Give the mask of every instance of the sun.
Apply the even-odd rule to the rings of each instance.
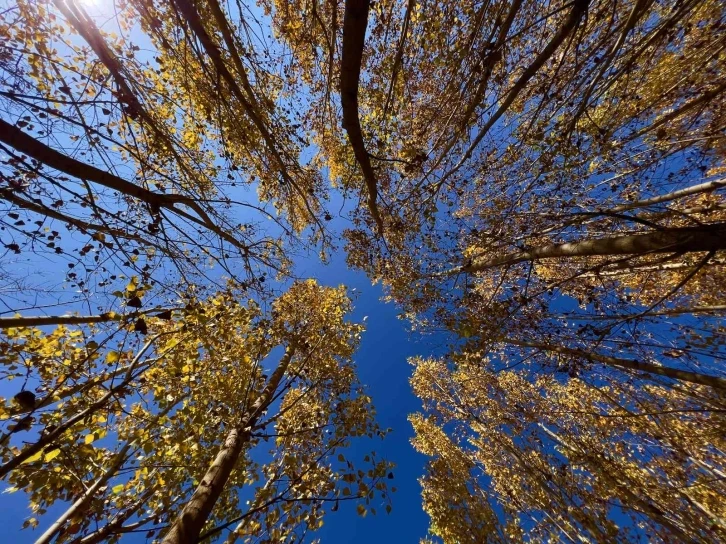
[[[75,2],[79,7],[86,11],[89,16],[93,18],[102,17],[108,17],[113,11],[113,7],[114,3],[113,0],[70,0]]]

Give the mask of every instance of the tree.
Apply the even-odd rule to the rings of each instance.
[[[295,284],[274,302],[270,314],[264,315],[255,303],[239,304],[239,291],[231,288],[205,301],[193,301],[167,319],[149,318],[147,340],[143,343],[122,330],[113,330],[105,339],[99,324],[71,329],[61,325],[48,335],[34,328],[10,328],[2,347],[3,366],[25,380],[21,390],[36,396],[32,407],[19,396],[3,402],[3,416],[13,418],[16,426],[2,441],[2,474],[14,487],[27,493],[36,516],[27,525],[39,525],[49,505],[68,500],[71,506],[42,535],[38,541],[101,542],[142,528],[171,542],[192,542],[229,533],[228,540],[256,538],[264,534],[276,542],[321,526],[325,510],[343,500],[359,500],[363,509],[377,494],[388,500],[384,479],[391,465],[372,454],[367,473],[343,456],[354,437],[384,435],[374,422],[374,411],[356,378],[352,358],[363,326],[344,320],[351,305],[344,288],[324,288],[308,281]],[[21,432],[32,437],[21,447],[15,438]],[[251,497],[247,508],[240,503],[244,495]]]
[[[66,280],[86,300],[118,290],[117,283],[134,273],[161,292],[177,291],[179,284],[224,285],[217,278],[222,274],[248,284],[250,289],[263,290],[266,275],[289,274],[290,261],[284,243],[299,247],[301,233],[309,226],[312,239],[327,251],[329,239],[320,217],[325,190],[319,173],[299,158],[306,141],[295,130],[294,117],[285,113],[286,105],[274,99],[278,92],[274,60],[248,36],[250,22],[241,17],[239,29],[215,1],[198,7],[186,2],[159,6],[131,2],[120,7],[114,20],[120,35],[103,30],[79,2],[59,1],[18,2],[3,12],[0,27],[4,40],[0,67],[3,73],[0,94],[0,150],[3,154],[1,199],[5,203],[3,245],[9,255],[37,255],[69,267]],[[30,277],[23,286],[30,298],[41,288]],[[237,187],[256,187],[259,198],[246,196]]]
[[[449,360],[415,359],[412,385],[427,407],[427,415],[410,416],[416,432],[415,447],[432,458],[427,475],[423,479],[424,507],[432,519],[432,531],[446,542],[471,542],[546,541],[554,536],[570,542],[631,541],[643,535],[651,542],[715,542],[726,537],[721,497],[724,491],[722,473],[723,441],[718,430],[724,407],[722,401],[703,408],[688,391],[662,386],[643,387],[636,383],[598,384],[599,378],[576,378],[565,380],[553,374],[534,378],[512,370],[497,372],[483,371],[478,353],[466,353]]]
[[[475,334],[489,341],[507,338],[548,343],[577,348],[566,324],[573,312],[549,311],[553,303],[562,308],[577,299],[585,312],[576,314],[582,332],[578,341],[623,343],[623,327],[659,321],[652,312],[695,310],[699,320],[718,316],[720,302],[711,295],[722,282],[723,229],[721,119],[724,87],[716,53],[702,45],[722,39],[722,7],[714,2],[698,1],[666,7],[649,2],[634,2],[614,12],[608,3],[579,2],[548,6],[518,2],[462,6],[456,3],[350,2],[321,9],[301,6],[297,11],[277,6],[274,25],[298,61],[295,67],[312,91],[311,112],[335,111],[334,81],[339,77],[344,125],[350,145],[335,123],[335,116],[308,115],[310,129],[317,132],[321,161],[345,190],[357,191],[368,204],[354,211],[354,228],[346,231],[348,262],[384,284],[409,319],[423,329],[448,329],[466,339]],[[718,354],[718,332],[712,333],[709,355]],[[664,352],[675,346],[663,341]],[[598,323],[585,323],[591,314]]]
[[[98,542],[119,539],[125,532],[145,530],[169,541],[188,542],[227,535],[229,541],[266,535],[272,540],[293,539],[322,525],[322,512],[344,500],[359,501],[360,512],[377,494],[387,497],[383,480],[390,465],[371,454],[366,473],[341,453],[353,437],[385,435],[374,423],[374,411],[355,375],[352,358],[362,327],[344,321],[350,304],[343,289],[320,288],[313,282],[294,283],[284,295],[270,277],[283,282],[291,277],[291,252],[316,247],[325,255],[332,241],[323,222],[326,193],[319,170],[303,158],[308,143],[285,92],[278,51],[258,39],[266,25],[245,7],[230,8],[217,2],[119,2],[111,19],[91,15],[82,3],[63,0],[28,2],[21,0],[0,13],[0,134],[3,255],[2,280],[18,288],[7,316],[0,317],[3,379],[23,380],[14,398],[3,400],[0,477],[28,495],[35,516],[26,525],[45,523],[49,505],[66,502],[69,508],[45,529],[38,541]],[[33,264],[45,259],[68,273],[60,286],[45,289],[43,277],[20,277],[15,259]],[[262,368],[278,357],[273,372]],[[271,303],[272,315],[260,310]]]
[[[0,197],[5,203],[1,280],[19,293],[2,318],[7,376],[26,380],[7,412],[1,473],[30,494],[39,512],[71,487],[70,507],[44,536],[96,542],[147,526],[169,542],[191,542],[233,528],[228,540],[264,535],[282,541],[319,524],[323,503],[347,497],[370,500],[386,465],[375,459],[367,483],[342,459],[325,464],[338,438],[378,432],[364,412],[368,402],[348,369],[357,330],[344,322],[342,293],[299,282],[277,298],[270,316],[250,303],[241,314],[233,301],[250,296],[263,308],[280,291],[268,278],[288,280],[297,250],[330,250],[323,176],[354,202],[345,239],[348,263],[382,284],[416,329],[448,333],[449,349],[440,361],[419,360],[413,382],[427,413],[413,418],[419,450],[433,457],[423,486],[433,532],[448,542],[525,540],[636,540],[641,537],[699,542],[720,539],[722,512],[716,503],[725,463],[712,431],[723,425],[725,276],[724,121],[726,86],[724,5],[716,0],[630,0],[617,6],[604,0],[472,2],[396,0],[259,1],[265,15],[242,2],[227,5],[216,0],[118,3],[115,34],[72,0],[18,1],[0,14]],[[22,275],[13,260],[38,257],[68,267],[64,288]],[[78,467],[46,471],[41,487],[25,479],[27,467],[54,463],[76,448]],[[271,463],[260,467],[250,452],[275,434]],[[254,478],[263,482],[244,510],[237,503]],[[44,433],[19,449],[19,435],[40,424]],[[330,438],[301,427],[309,421],[337,429]],[[102,424],[117,446],[100,448]],[[140,406],[128,415],[119,403],[125,396]],[[359,489],[338,488],[340,473]],[[263,378],[261,360],[277,362]],[[612,508],[631,520],[621,528]],[[632,438],[649,448],[624,447]]]

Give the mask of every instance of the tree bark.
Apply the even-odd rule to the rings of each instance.
[[[627,211],[632,209],[650,206],[678,199],[697,194],[705,193],[709,193],[722,188],[726,187],[726,178],[723,178],[702,183],[681,189],[668,193],[617,206],[607,211],[614,212],[618,212]]]
[[[87,180],[159,207],[173,208],[176,203],[185,202],[189,198],[178,195],[168,195],[156,193],[127,181],[115,175],[65,155],[37,140],[20,129],[0,118],[0,142],[7,144],[22,153],[54,169],[79,179]]]
[[[362,169],[368,193],[368,207],[377,226],[380,237],[384,233],[382,220],[377,204],[377,182],[364,141],[359,116],[358,91],[367,24],[370,4],[369,0],[346,0],[344,16],[340,83],[341,103],[343,114],[343,127],[346,131],[356,159]]]
[[[87,315],[35,316],[28,316],[0,318],[0,329],[4,329],[14,327],[31,327],[55,325],[75,325],[116,321],[123,321],[136,318],[142,315],[147,316],[153,312],[159,312],[170,311],[166,308],[154,308],[129,315],[105,313],[97,315]]]
[[[291,361],[295,351],[295,346],[290,344],[278,366],[269,379],[263,391],[241,418],[239,423],[229,431],[222,447],[190,499],[181,512],[164,538],[161,544],[196,544],[202,529],[221,494],[238,460],[245,445],[250,441],[251,431],[264,411],[269,405]]]
[[[496,257],[472,261],[464,266],[445,272],[444,276],[460,273],[472,273],[503,265],[511,265],[523,262],[551,258],[565,258],[587,256],[605,256],[700,252],[726,250],[726,223],[716,223],[710,225],[655,231],[640,234],[617,236],[542,246],[537,248],[515,252]]]

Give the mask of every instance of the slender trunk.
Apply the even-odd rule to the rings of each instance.
[[[601,61],[597,72],[590,82],[581,99],[580,105],[571,122],[567,131],[568,137],[576,126],[578,121],[584,112],[587,110],[589,101],[596,86],[610,67],[613,61],[624,44],[628,35],[652,4],[652,0],[638,0],[632,8],[630,13],[618,38],[611,46],[605,56],[604,61]]]
[[[174,4],[202,45],[218,73],[227,83],[231,91],[240,103],[245,112],[261,134],[268,148],[278,162],[281,174],[286,181],[294,183],[290,176],[280,153],[277,148],[275,140],[262,119],[240,88],[235,77],[229,71],[219,48],[206,30],[202,20],[194,4],[188,0],[174,0]]]
[[[113,535],[122,535],[128,533],[138,533],[144,525],[154,521],[154,517],[147,517],[137,521],[133,522],[128,525],[122,525],[121,520],[115,520],[111,525],[107,525],[98,531],[90,534],[77,541],[74,541],[70,544],[95,544],[108,541],[108,536]],[[127,517],[131,517],[130,513]]]
[[[392,99],[393,91],[402,59],[410,21],[411,14],[415,7],[416,0],[408,0],[403,22],[401,33],[393,65],[385,102],[384,106],[382,119],[385,121],[388,116],[389,107]]]
[[[722,178],[702,183],[667,193],[636,201],[618,205],[608,209],[596,209],[595,211],[575,214],[576,218],[555,226],[549,227],[539,233],[541,236],[573,225],[582,224],[585,217],[612,216],[625,211],[652,206],[698,194],[705,194],[726,187],[726,179]],[[679,210],[682,216],[705,212],[719,208],[718,204],[711,206],[698,206]],[[673,214],[672,211],[655,213],[643,216],[647,218]],[[550,217],[552,214],[542,213],[542,217]]]
[[[723,178],[706,182],[672,192],[633,202],[616,206],[607,211],[614,212],[618,212],[627,211],[632,209],[650,206],[657,204],[674,200],[697,194],[713,192],[718,189],[726,187],[726,178]]]
[[[642,317],[667,316],[671,316],[689,314],[712,313],[721,313],[726,312],[726,305],[714,305],[710,306],[677,307],[672,309],[652,312],[647,312],[640,314],[595,315],[593,316],[571,315],[563,315],[562,317],[571,320],[597,321],[626,319],[631,318],[635,315]]]
[[[548,245],[491,258],[477,259],[461,267],[445,272],[444,275],[476,272],[499,266],[550,258],[564,258],[588,256],[608,256],[717,251],[726,249],[726,223],[716,223],[709,225],[647,232],[642,234],[626,235]]]
[[[162,130],[141,102],[124,75],[123,65],[113,52],[93,20],[78,3],[66,0],[54,0],[54,4],[63,14],[67,21],[84,39],[93,50],[109,72],[118,88],[120,101],[124,106],[124,110],[134,118],[140,118],[145,126],[159,138],[176,160],[178,166],[193,179],[195,176],[179,153],[173,141],[166,132]]]
[[[726,379],[714,376],[647,363],[635,360],[618,358],[577,349],[541,343],[523,341],[507,338],[500,340],[508,344],[578,357],[587,360],[629,370],[633,370],[666,377],[673,379],[711,387],[717,389],[726,391]]]
[[[0,329],[4,329],[14,327],[31,327],[55,325],[75,325],[97,323],[116,321],[124,321],[154,312],[162,313],[171,310],[167,308],[153,308],[128,315],[112,313],[105,313],[98,315],[77,316],[73,315],[49,316],[28,316],[0,318]]]
[[[510,90],[500,105],[479,132],[459,162],[441,178],[437,185],[441,186],[449,178],[458,171],[471,156],[473,152],[496,122],[503,116],[526,86],[530,80],[554,54],[567,38],[579,25],[589,6],[589,0],[575,0],[568,16],[563,24],[533,62],[524,71]]]
[[[680,116],[697,107],[703,104],[708,103],[726,91],[726,81],[719,85],[705,92],[698,97],[669,112],[649,125],[636,132],[627,138],[626,142],[632,141],[648,133],[653,131],[659,127],[670,123],[675,120]]]
[[[648,264],[632,266],[628,266],[628,262],[621,262],[609,269],[605,270],[600,270],[579,275],[580,278],[596,278],[615,277],[628,275],[645,272],[691,270],[695,267],[692,263],[682,262],[676,263]],[[726,262],[721,260],[711,259],[706,266],[711,267],[723,267]],[[668,259],[676,259],[679,255],[674,255]]]
[[[444,160],[448,157],[450,152],[460,139],[462,134],[466,134],[466,130],[474,113],[479,106],[487,89],[494,68],[504,56],[502,50],[513,22],[524,0],[513,0],[506,18],[499,31],[496,43],[489,51],[482,61],[482,76],[473,97],[461,118],[457,121],[458,127],[442,151],[438,153],[439,157],[429,169],[424,178],[428,177],[428,174],[436,170]],[[437,139],[431,149],[435,150],[440,139],[444,136],[443,132]],[[445,128],[447,128],[450,120],[457,111],[456,109],[447,120]],[[482,9],[488,6],[483,4]]]
[[[218,0],[206,0],[214,17],[217,26],[222,34],[224,41],[239,77],[241,79],[243,87],[249,98],[251,107],[257,108],[256,99],[244,66],[240,57],[228,19],[222,10]]]
[[[679,491],[691,505],[695,506],[704,516],[720,529],[723,535],[726,536],[723,531],[726,530],[726,520],[711,510],[708,505],[698,500],[698,499],[688,488],[684,488]]]
[[[249,95],[249,99],[238,85],[236,77],[230,72],[220,49],[206,29],[201,17],[194,3],[187,0],[172,0],[175,6],[201,44],[216,70],[218,74],[227,84],[234,97],[238,100],[244,111],[259,131],[266,145],[278,164],[280,174],[285,182],[291,186],[302,200],[311,220],[317,222],[316,215],[309,202],[309,193],[291,176],[283,157],[286,153],[284,146],[279,149],[275,138],[266,124],[265,120],[255,107],[255,99],[252,88],[242,80]],[[244,78],[244,72],[239,76]],[[229,52],[233,55],[234,51]]]
[[[49,544],[54,537],[66,522],[75,515],[82,512],[86,506],[93,498],[96,492],[111,479],[126,460],[127,454],[131,448],[131,444],[127,443],[118,453],[111,465],[91,486],[87,488],[80,498],[73,503],[35,542],[35,544]]]
[[[136,198],[148,204],[153,209],[164,208],[170,210],[176,215],[188,220],[212,232],[235,247],[248,251],[249,248],[233,237],[230,233],[216,225],[199,202],[187,196],[181,195],[156,193],[96,167],[67,156],[37,140],[12,124],[0,119],[0,141],[45,165],[76,178],[106,187],[122,194]],[[193,210],[198,215],[196,216],[174,206],[181,203]]]
[[[356,159],[362,170],[368,193],[368,207],[379,231],[379,235],[383,236],[383,223],[377,205],[377,182],[364,141],[359,116],[358,91],[367,24],[370,5],[369,0],[346,0],[343,25],[343,37],[340,76],[340,85],[341,103],[343,115],[343,127],[346,131]]]
[[[654,521],[664,527],[684,542],[692,541],[682,528],[676,525],[676,520],[667,515],[659,508],[652,504],[649,496],[642,497],[633,492],[627,482],[620,480],[617,475],[611,474],[610,467],[604,466],[596,457],[585,451],[579,445],[573,445],[541,423],[539,425],[552,439],[585,459],[584,465],[589,467],[592,473],[609,483],[612,488],[618,491],[618,499],[627,507],[631,508],[635,507],[644,512]]]
[[[271,376],[261,394],[243,415],[237,425],[229,431],[222,447],[190,499],[176,519],[161,544],[196,544],[201,531],[221,494],[236,464],[245,445],[249,443],[251,436],[251,430],[256,424],[264,410],[269,406],[294,355],[295,348],[292,344],[287,349],[277,368]]]

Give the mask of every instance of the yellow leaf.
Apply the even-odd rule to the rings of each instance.
[[[121,493],[124,489],[124,484],[118,484],[112,488],[112,492],[115,494],[117,494]]]
[[[47,462],[51,461],[58,456],[61,452],[62,451],[58,448],[55,449],[45,454],[45,456],[44,460]]]
[[[41,451],[30,457],[21,463],[22,464],[28,464],[36,461],[42,458],[43,454],[43,451]]]
[[[106,359],[108,363],[114,363],[118,362],[120,358],[120,354],[116,351],[112,349],[107,355]]]

